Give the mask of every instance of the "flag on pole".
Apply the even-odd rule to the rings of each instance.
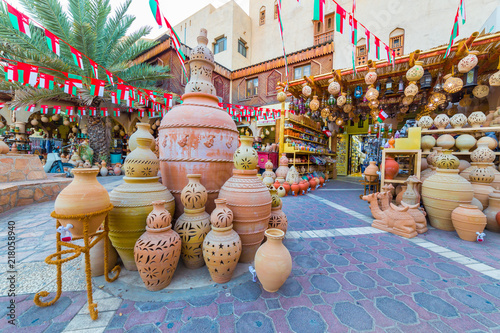
[[[113,74],[107,70],[106,71],[107,79],[109,83],[113,86],[114,86]]]
[[[180,39],[173,28],[168,21],[164,15],[163,18],[167,27],[167,28],[170,32],[170,36],[175,48],[178,52],[183,60],[187,59],[186,58],[181,49],[181,44]]]
[[[72,106],[67,106],[66,109],[66,115],[72,116],[73,114],[74,116],[74,107]]]
[[[337,31],[343,34],[344,28],[344,22],[346,18],[346,12],[341,6],[337,4],[337,8],[335,16],[336,20],[336,27]]]
[[[93,72],[95,78],[98,79],[98,64],[93,61],[89,59],[89,62],[92,68]]]
[[[370,31],[367,29],[365,29],[366,41],[367,54],[369,55],[370,49]]]
[[[393,60],[391,56],[391,52],[390,51],[389,46],[384,44],[385,46],[386,51],[387,55],[387,58],[388,62],[392,64]]]
[[[44,73],[40,73],[39,76],[38,88],[42,89],[46,89],[53,90],[54,88],[54,76],[49,75]]]
[[[116,92],[111,92],[111,103],[116,104],[120,104],[120,100],[118,99],[117,94]]]
[[[77,88],[74,83],[70,80],[65,80],[64,88],[64,92],[71,95],[76,96],[77,94]]]
[[[80,52],[71,46],[70,47],[70,51],[71,51],[74,62],[80,69],[84,70],[82,56],[81,52]]]
[[[450,38],[450,41],[445,54],[444,58],[445,58],[450,55],[451,49],[451,48],[456,38],[458,37],[459,33],[459,21],[458,23],[459,9],[461,8],[458,8],[456,13],[452,30]]]
[[[388,118],[388,115],[382,110],[380,110],[377,120],[380,124],[381,123],[386,119]]]
[[[281,0],[278,0],[277,5],[277,11],[279,23],[283,51],[285,64],[285,74],[287,82],[285,89],[286,92],[288,86],[289,76],[288,62],[285,47],[284,37],[283,24],[281,17]]]
[[[356,8],[356,0],[353,0],[352,11],[352,15],[354,16]]]
[[[7,2],[7,7],[11,23],[15,29],[25,34],[29,37],[31,38],[31,36],[29,24],[29,17],[19,11],[15,8],[9,4]]]
[[[53,113],[56,114],[61,114],[61,106],[56,105],[54,106],[53,107]]]
[[[394,69],[395,66],[395,56],[396,58],[395,54],[395,50],[391,50],[392,56],[392,61],[393,59],[392,65]]]
[[[101,106],[100,111],[101,116],[105,117],[109,115],[108,112],[107,108],[106,107],[102,107]]]
[[[120,108],[113,108],[113,116],[118,117],[120,116]]]
[[[465,24],[466,20],[466,14],[464,4],[464,0],[460,0],[459,10],[460,14],[460,16],[462,19],[462,24]]]
[[[29,112],[34,112],[35,110],[35,106],[33,103],[31,106],[30,104],[27,108],[26,106],[26,111]]]
[[[89,114],[92,116],[97,116],[97,108],[95,107],[89,107],[89,112],[90,110]]]
[[[84,107],[78,107],[77,110],[77,114],[81,116],[82,116],[86,115],[86,108]]]
[[[374,42],[376,50],[376,55],[377,59],[381,60],[380,59],[380,39],[376,36],[374,36],[375,41]]]
[[[155,19],[155,20],[160,27],[162,26],[161,17],[160,8],[158,0],[149,0],[149,3],[151,11]]]
[[[49,31],[50,30],[45,29],[45,31],[46,41],[49,49],[57,55],[60,56],[60,39]]]
[[[323,23],[324,22],[325,12],[325,0],[314,0],[314,11],[313,20],[322,22]]]
[[[98,96],[102,97],[104,93],[105,81],[96,79],[91,79],[91,89],[90,91],[91,95]]]
[[[48,114],[48,105],[41,105],[40,108],[40,112],[43,114]]]

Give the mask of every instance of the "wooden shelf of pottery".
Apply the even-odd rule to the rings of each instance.
[[[390,183],[401,184],[405,183],[408,177],[414,175],[420,179],[421,159],[422,154],[420,149],[408,150],[386,149],[382,149],[382,163],[380,168],[381,176],[381,189],[385,183]],[[395,158],[408,158],[409,161],[408,166],[408,171],[407,175],[398,175],[393,179],[386,179],[385,174],[385,163],[387,154],[388,155]]]

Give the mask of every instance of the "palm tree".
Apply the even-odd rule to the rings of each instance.
[[[151,32],[152,27],[142,27],[136,31],[126,34],[136,17],[126,14],[132,0],[126,0],[113,11],[110,5],[110,0],[69,0],[68,11],[63,10],[59,0],[20,0],[28,16],[45,27],[51,32],[129,84],[141,88],[163,91],[154,85],[158,81],[170,78],[168,66],[151,65],[144,63],[132,65],[132,60],[145,51],[155,46],[156,42],[143,38]],[[0,90],[15,90],[10,107],[24,107],[45,100],[62,100],[72,102],[81,106],[99,106],[102,102],[110,99],[110,93],[106,91],[104,97],[93,96],[85,85],[90,85],[90,77],[94,77],[92,68],[88,60],[84,58],[84,70],[80,69],[73,61],[69,47],[61,41],[59,57],[47,47],[44,31],[34,24],[30,24],[31,38],[13,28],[5,6],[0,6],[0,56],[6,58],[38,66],[40,72],[62,78],[60,71],[83,76],[84,87],[80,88],[78,98],[67,94],[58,86],[51,90],[35,88],[1,80]],[[99,79],[106,79],[105,69],[99,68],[98,75]],[[104,123],[100,121],[96,125],[104,127]],[[106,89],[111,89],[109,84]],[[0,71],[3,74],[3,67]]]

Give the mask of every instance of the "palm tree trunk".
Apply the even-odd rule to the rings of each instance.
[[[102,158],[109,162],[110,146],[110,132],[106,125],[101,117],[95,117],[89,116],[88,126],[89,144],[94,152],[94,162],[100,162]]]

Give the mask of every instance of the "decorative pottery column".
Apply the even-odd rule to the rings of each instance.
[[[255,255],[255,268],[257,276],[264,289],[269,292],[276,292],[284,283],[290,274],[292,267],[292,260],[289,252],[282,242],[283,238],[285,237],[285,233],[279,229],[269,229],[264,233],[268,240],[261,246],[260,246]]]
[[[233,229],[233,212],[227,207],[225,199],[215,199],[216,207],[213,211],[210,218],[212,229],[207,235],[203,243],[203,257],[208,268],[212,280],[217,283],[225,283],[231,280],[234,271],[236,267],[242,251],[242,244],[239,235]]]
[[[232,156],[238,146],[238,132],[235,124],[230,115],[222,110],[218,105],[219,101],[212,83],[212,74],[214,67],[213,55],[207,46],[207,33],[206,29],[201,29],[198,44],[191,52],[189,65],[191,73],[191,77],[185,88],[185,93],[182,97],[184,103],[174,107],[164,117],[159,128],[159,139],[160,165],[163,184],[168,185],[177,202],[176,218],[184,212],[180,200],[181,191],[185,185],[186,174],[202,174],[201,181],[207,189],[208,198],[206,206],[207,211],[211,212],[215,208],[214,200],[218,195],[220,188],[231,175],[233,161]]]
[[[181,249],[181,241],[179,235],[171,229],[171,214],[165,208],[166,200],[159,200],[152,202],[154,208],[148,216],[146,222],[146,232],[140,236],[135,245],[134,251],[135,255],[135,259],[139,273],[147,289],[151,291],[157,291],[162,289],[169,285],[171,281],[179,260]]]
[[[279,160],[279,166],[277,170],[276,171],[276,177],[280,184],[283,184],[289,171],[288,162],[288,158],[286,157],[286,153],[283,153],[281,158]]]
[[[172,216],[175,209],[175,201],[172,195],[166,187],[159,182],[158,171],[158,159],[154,153],[149,149],[152,139],[138,138],[138,147],[131,153],[127,157],[124,164],[125,174],[124,183],[115,188],[110,194],[110,198],[114,208],[109,214],[109,237],[113,245],[116,249],[126,269],[131,270],[137,270],[136,263],[134,259],[134,246],[137,240],[145,231],[147,215],[153,210],[152,202],[156,200],[166,200],[166,208]]]
[[[265,169],[266,171],[262,174],[263,178],[269,177],[273,179],[273,183],[276,178],[276,174],[273,171],[273,164],[269,159],[265,164]]]
[[[488,142],[477,142],[477,148],[471,154],[471,160],[472,160],[470,173],[469,175],[469,179],[472,184],[474,191],[474,197],[480,201],[483,206],[483,210],[487,208],[489,203],[489,194],[493,192],[494,188],[491,185],[495,178],[495,174],[490,167],[495,159],[495,154],[488,146]]]

